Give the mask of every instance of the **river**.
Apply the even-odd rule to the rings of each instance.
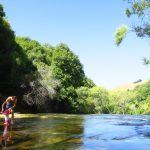
[[[0,143],[2,149],[15,150],[150,150],[150,116],[146,115],[141,116],[129,115],[79,115],[57,114],[44,114],[26,115],[20,114],[15,120],[15,124],[9,128],[5,128],[2,124],[2,120],[1,118],[0,132],[1,132]],[[3,138],[4,136],[6,136],[6,139]]]

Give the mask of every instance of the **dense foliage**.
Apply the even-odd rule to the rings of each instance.
[[[109,94],[107,90],[103,88],[95,86],[91,88],[85,87],[78,88],[77,91],[78,98],[76,102],[76,111],[79,113],[107,113],[111,112],[109,110],[109,96],[108,96]]]
[[[37,41],[31,39],[26,37],[16,37],[7,20],[6,20],[2,5],[0,5],[0,42],[0,56],[1,60],[0,69],[1,69],[0,76],[0,92],[1,98],[11,95],[16,95],[20,100],[17,106],[19,111],[36,112],[75,112],[75,108],[74,103],[77,99],[76,89],[82,86],[89,87],[93,87],[94,83],[84,75],[83,66],[77,56],[71,51],[67,45],[63,44],[53,47],[48,44],[43,45]]]
[[[21,46],[22,50],[27,56],[28,60],[32,61],[33,64],[36,68],[37,69],[35,73],[29,76],[34,80],[30,80],[30,87],[32,90],[24,96],[25,101],[29,103],[31,105],[36,105],[36,109],[39,108],[38,112],[40,108],[40,112],[41,110],[41,105],[45,105],[46,104],[42,101],[45,101],[45,96],[52,102],[46,105],[50,107],[52,103],[56,104],[56,107],[53,107],[53,111],[68,112],[74,112],[74,110],[73,101],[76,100],[77,96],[75,89],[81,86],[85,86],[90,87],[94,86],[94,83],[87,78],[84,73],[82,64],[80,62],[78,58],[69,48],[69,47],[64,44],[59,44],[58,46],[54,47],[51,46],[47,44],[43,45],[36,41],[28,38],[21,37],[17,37],[16,39],[17,43]],[[42,97],[39,97],[37,93],[38,93],[39,87],[41,90],[41,87],[47,91],[43,92],[40,91]],[[30,70],[26,64],[26,68],[23,69],[27,70],[28,69],[31,71],[30,67]],[[50,110],[47,108],[48,113]],[[43,93],[47,93],[46,95]],[[43,111],[45,111],[45,107],[44,109]]]
[[[2,5],[0,5],[0,97],[1,99],[5,98],[10,95],[16,95],[18,98],[17,111],[24,112],[50,112],[73,113],[101,113],[140,114],[138,113],[146,114],[150,113],[149,109],[150,103],[150,81],[147,82],[137,87],[131,91],[109,91],[101,87],[96,86],[84,73],[83,66],[80,61],[77,55],[74,54],[67,45],[61,43],[55,47],[48,44],[42,44],[37,41],[31,39],[26,37],[16,37],[7,20],[6,20]],[[118,30],[121,31],[115,34],[119,35],[121,40],[123,38],[120,34],[120,32],[125,34],[126,29],[124,30]]]
[[[11,54],[12,50],[14,50],[15,44],[15,36],[13,31],[11,30],[10,25],[7,20],[6,21],[4,10],[3,12],[3,7],[4,6],[0,5],[0,62],[1,60],[0,67],[0,90],[2,91],[4,89],[6,84],[8,84],[7,86],[9,86],[9,81],[8,83],[7,80],[10,79],[11,79],[11,65],[12,67]]]

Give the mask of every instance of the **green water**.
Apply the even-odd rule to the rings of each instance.
[[[32,115],[32,117],[27,118],[17,119],[16,118],[15,123],[9,130],[10,134],[11,132],[11,137],[12,143],[8,141],[7,148],[12,149],[16,149],[20,150],[25,149],[31,149],[29,150],[36,149],[43,150],[56,149],[60,149],[64,150],[68,149],[72,149],[75,145],[76,148],[78,144],[81,145],[82,143],[81,136],[83,132],[83,124],[84,120],[83,116],[69,115],[41,114],[37,114],[39,115]],[[4,127],[5,126],[1,125],[0,130],[2,135]]]
[[[16,118],[15,124],[6,130],[2,124],[0,127],[1,135],[2,137],[7,130],[7,136],[10,136],[10,138],[1,141],[1,149],[16,150],[77,150],[122,150],[126,150],[128,146],[128,150],[150,150],[150,121],[149,116],[140,116],[106,115],[76,115],[54,114],[37,114],[35,115],[30,115],[25,118]]]

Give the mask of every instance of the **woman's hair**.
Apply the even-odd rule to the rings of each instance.
[[[16,96],[12,96],[13,100],[14,99],[18,98]]]

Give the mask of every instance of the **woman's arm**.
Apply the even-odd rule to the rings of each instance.
[[[8,102],[5,100],[2,105],[2,113],[4,110],[4,105]]]
[[[4,111],[4,105],[12,98],[10,97],[9,97],[3,102],[2,107],[2,111]]]

